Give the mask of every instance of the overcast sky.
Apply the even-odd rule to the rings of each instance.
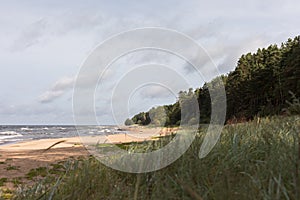
[[[299,34],[300,0],[290,0],[214,1],[191,0],[187,1],[174,0],[144,1],[139,0],[83,1],[45,1],[11,1],[1,1],[0,15],[0,124],[73,124],[72,99],[72,92],[74,81],[82,63],[97,45],[113,35],[136,28],[149,27],[160,27],[177,30],[191,37],[205,48],[222,74],[233,70],[240,55],[275,43],[279,44]],[[129,101],[130,115],[148,109],[153,106],[174,102],[181,86],[178,86],[178,92],[170,91],[166,88],[156,85],[133,93]],[[114,66],[129,65],[140,65],[152,63],[150,58],[156,57],[154,61],[170,67],[186,69],[186,63],[171,55],[165,55],[165,53],[148,51],[125,56],[114,63]],[[110,114],[111,99],[100,91],[96,97],[96,111],[99,124],[115,124],[113,118]],[[194,83],[193,87],[200,87],[204,82],[200,79],[198,84]],[[114,84],[116,80],[112,78],[106,81]],[[117,73],[117,66],[112,73]]]

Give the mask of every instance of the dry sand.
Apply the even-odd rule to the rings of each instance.
[[[61,139],[48,139],[29,141],[8,145],[0,146],[0,179],[5,177],[8,181],[4,184],[4,188],[14,189],[14,184],[12,183],[15,179],[19,179],[22,182],[28,184],[33,184],[34,182],[29,180],[25,178],[26,174],[32,169],[43,167],[48,167],[52,164],[72,158],[70,157],[77,158],[80,156],[87,156],[89,155],[85,148],[81,145],[79,145],[79,138],[68,138],[65,142],[61,143],[46,151],[45,150],[50,146],[57,142],[61,141]]]

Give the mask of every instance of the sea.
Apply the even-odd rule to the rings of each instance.
[[[107,135],[112,134],[125,133],[126,131],[121,129],[116,126],[70,126],[72,125],[64,126],[57,126],[51,125],[47,126],[43,125],[26,126],[22,125],[0,125],[0,145],[4,145],[21,142],[21,141],[36,140],[42,139],[61,138],[65,138],[78,136],[80,132],[80,136],[86,136]]]

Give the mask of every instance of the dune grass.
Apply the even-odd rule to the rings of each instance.
[[[300,199],[300,115],[288,117],[256,118],[251,122],[226,126],[223,131],[220,140],[210,153],[203,160],[197,157],[205,134],[201,131],[187,152],[183,155],[176,162],[161,170],[149,173],[135,174],[123,173],[109,168],[100,163],[92,157],[78,160],[70,160],[64,163],[64,173],[54,180],[47,182],[47,175],[44,180],[29,188],[24,187],[19,189],[14,195],[14,199],[124,199],[231,199]],[[154,146],[166,143],[159,140],[147,143],[127,145],[123,147],[128,150],[135,149],[144,149],[148,146]]]

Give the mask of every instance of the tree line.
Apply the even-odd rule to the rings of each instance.
[[[236,68],[232,71],[225,75],[220,76],[225,86],[227,106],[226,113],[226,122],[245,120],[250,120],[257,116],[262,116],[284,114],[284,109],[288,106],[287,102],[291,102],[293,96],[300,97],[300,35],[293,39],[289,39],[279,46],[275,44],[271,45],[266,48],[260,48],[254,53],[248,53],[241,56],[238,60]],[[211,115],[211,100],[208,87],[218,87],[214,78],[213,80],[194,90],[191,88],[187,91],[180,91],[178,95],[178,100],[173,104],[161,106],[151,108],[149,111],[139,113],[124,122],[128,125],[134,124],[145,125],[152,123],[159,126],[175,126],[180,124],[181,120],[181,108],[184,103],[190,100],[193,96],[197,97],[200,113],[200,120],[192,118],[190,124],[197,120],[201,123],[209,123]]]

